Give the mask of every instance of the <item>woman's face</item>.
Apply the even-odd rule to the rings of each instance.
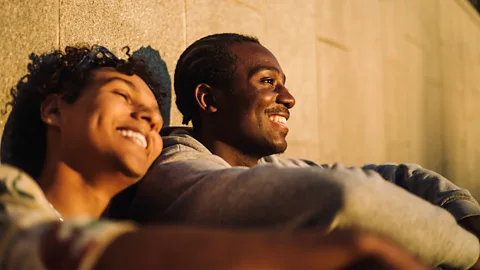
[[[71,104],[61,102],[60,111],[60,152],[61,158],[71,167],[87,177],[93,177],[98,174],[116,172],[133,179],[137,180],[141,178],[161,152],[163,145],[159,132],[163,124],[163,120],[155,97],[151,90],[141,78],[135,75],[131,76],[118,72],[113,68],[100,68],[92,72],[90,81],[76,101]]]

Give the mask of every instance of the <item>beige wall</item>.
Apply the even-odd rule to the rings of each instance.
[[[146,44],[158,49],[172,76],[175,61],[188,44],[205,35],[217,32],[237,32],[255,35],[276,55],[288,77],[288,85],[298,100],[292,113],[288,155],[307,158],[320,162],[340,161],[351,166],[371,162],[415,162],[444,174],[460,185],[470,189],[480,197],[480,122],[480,88],[480,18],[466,0],[272,0],[108,0],[104,1],[84,0],[61,0],[14,1],[0,0],[2,11],[0,31],[3,41],[0,46],[3,55],[0,70],[2,98],[6,100],[8,90],[24,72],[29,52],[41,52],[79,42],[102,44],[117,51],[126,44],[135,49]],[[179,124],[182,117],[173,109],[171,120],[172,124]]]

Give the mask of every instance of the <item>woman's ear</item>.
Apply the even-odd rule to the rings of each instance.
[[[213,113],[217,111],[217,107],[215,98],[213,94],[212,87],[207,84],[202,83],[202,84],[197,85],[196,89],[195,90],[195,97],[198,105],[201,110],[208,113]]]
[[[51,94],[46,97],[42,103],[40,109],[40,114],[41,118],[46,125],[60,127],[61,122],[60,119],[60,105],[63,101],[60,96],[55,94]]]

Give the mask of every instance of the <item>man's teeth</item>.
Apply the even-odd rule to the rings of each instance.
[[[273,116],[269,116],[269,119],[274,122],[277,122],[282,124],[286,124],[287,120],[285,117],[277,115],[271,115]]]
[[[118,130],[122,136],[130,138],[140,146],[143,148],[147,148],[147,142],[145,136],[138,132],[137,132],[130,130],[129,130],[122,129]]]

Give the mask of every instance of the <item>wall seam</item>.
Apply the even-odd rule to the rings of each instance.
[[[391,159],[391,155],[390,148],[388,146],[390,142],[389,131],[387,122],[388,112],[386,104],[389,104],[390,100],[386,100],[391,96],[385,92],[385,88],[386,90],[388,85],[387,82],[387,78],[384,72],[381,78],[382,92],[382,102],[384,115],[383,122],[383,138],[384,142],[383,151],[383,155],[382,159],[384,160]],[[383,70],[387,70],[387,63],[389,40],[385,39],[383,46],[381,46],[381,67]],[[382,5],[382,12],[381,19],[383,22],[381,29],[382,34],[386,36],[387,30],[388,32],[387,25],[388,18],[387,13],[387,4],[383,2]]]
[[[436,24],[437,29],[437,38],[436,42],[438,47],[439,59],[438,65],[440,66],[439,73],[439,77],[442,78],[439,83],[441,90],[441,123],[440,130],[443,136],[440,136],[441,150],[440,164],[441,168],[439,173],[440,173],[450,179],[451,173],[450,168],[448,165],[448,159],[449,151],[445,134],[448,134],[446,128],[447,117],[445,112],[447,108],[445,93],[445,71],[444,46],[442,38],[443,34],[443,24],[445,23],[442,19],[442,10],[441,3],[436,3],[436,11],[437,21],[441,23]]]
[[[183,0],[183,8],[184,6],[183,15],[184,33],[184,48],[188,47],[187,46],[187,0]]]
[[[58,13],[57,30],[57,49],[60,50],[60,30],[61,14],[61,0],[58,0]]]

